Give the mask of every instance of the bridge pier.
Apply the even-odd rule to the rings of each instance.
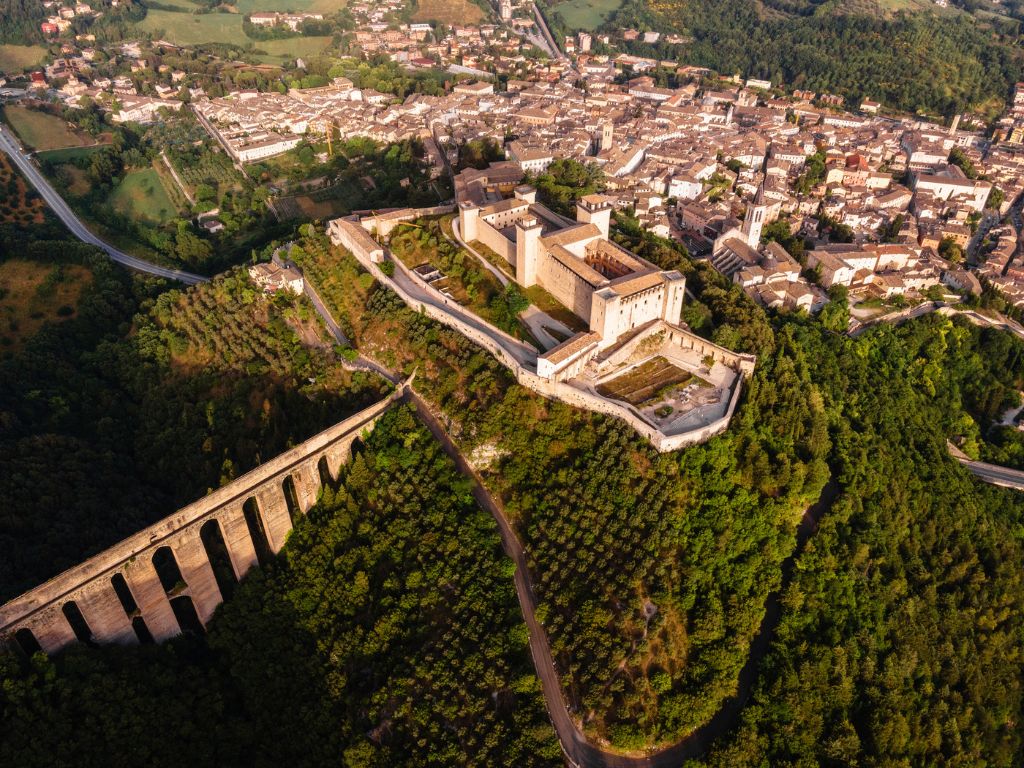
[[[314,461],[307,461],[295,470],[292,474],[300,511],[305,515],[315,505],[321,485],[319,473],[318,462]]]
[[[74,631],[62,611],[60,606],[54,605],[37,615],[26,627],[31,631],[42,650],[48,654],[52,654],[61,650],[68,645],[77,641]]]
[[[98,643],[132,644],[137,642],[137,637],[127,614],[109,579],[97,581],[89,586],[76,600],[81,611],[92,632],[93,638]]]
[[[275,553],[279,552],[292,528],[291,520],[283,489],[280,483],[276,482],[259,488],[256,493],[257,503],[270,548]]]
[[[139,614],[144,621],[151,635],[156,642],[162,642],[179,634],[181,630],[162,584],[151,560],[151,555],[147,553],[129,563],[124,572],[125,577],[138,608]]]
[[[241,581],[251,568],[258,565],[257,554],[247,526],[242,505],[238,504],[232,507],[218,518],[222,534],[236,578]]]
[[[353,444],[357,436],[352,437],[328,449],[324,455],[327,461],[327,467],[333,481],[337,481],[343,464],[347,463],[351,458]]]
[[[200,535],[199,527],[194,525],[182,532],[181,536],[174,542],[172,549],[183,579],[188,586],[188,593],[192,600],[200,621],[206,626],[218,605],[222,602],[222,596],[216,581],[216,577]]]

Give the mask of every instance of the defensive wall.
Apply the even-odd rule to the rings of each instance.
[[[372,213],[360,219],[361,226],[369,232],[376,231],[378,237],[388,237],[392,230],[399,225],[424,217],[438,216],[454,212],[456,208],[454,204],[412,209],[408,208]]]
[[[690,431],[669,435],[662,432],[644,420],[632,406],[607,399],[561,381],[551,381],[540,376],[536,372],[523,365],[499,339],[518,344],[522,344],[496,328],[486,332],[463,320],[449,308],[440,303],[413,297],[397,282],[382,272],[374,255],[387,253],[387,249],[371,239],[372,247],[360,239],[346,238],[345,242],[334,241],[349,249],[359,262],[374,278],[394,291],[408,306],[457,331],[489,352],[512,371],[518,383],[545,397],[621,419],[649,441],[659,452],[667,452],[703,442],[727,429],[741,394],[742,376],[736,381],[725,416],[706,425]],[[685,337],[688,346],[729,364],[737,363],[743,376],[750,376],[756,359],[751,355],[740,355],[675,326],[676,333]],[[428,284],[403,265],[399,259],[391,259],[396,268],[432,295],[437,293]],[[357,248],[348,247],[350,242]],[[338,229],[329,227],[329,232]]]
[[[241,580],[252,567],[263,563],[282,548],[296,518],[314,506],[319,491],[327,478],[336,479],[341,466],[351,457],[352,446],[404,392],[404,385],[390,396],[318,434],[193,503],[29,591],[0,606],[0,638],[30,653],[38,647],[51,654],[76,641],[125,644],[151,640],[161,642],[196,624],[205,626],[222,600],[222,587]],[[214,558],[226,552],[231,573],[215,573]]]

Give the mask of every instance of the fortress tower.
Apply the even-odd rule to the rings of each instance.
[[[598,227],[604,239],[608,239],[609,235],[612,206],[611,202],[604,196],[595,194],[583,197],[577,203],[577,221],[581,223],[592,223]]]
[[[525,287],[533,286],[537,281],[537,269],[539,257],[540,239],[543,229],[539,220],[532,215],[524,215],[516,221],[516,281]]]
[[[479,217],[479,208],[470,202],[466,201],[459,204],[460,228],[460,232],[462,237],[467,243],[479,239],[479,229],[478,225]]]
[[[614,127],[612,121],[608,121],[602,124],[601,132],[600,145],[599,149],[602,151],[606,151],[612,148],[614,136]]]

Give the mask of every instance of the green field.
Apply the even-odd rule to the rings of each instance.
[[[208,43],[219,43],[236,45],[240,48],[257,49],[265,53],[259,57],[265,63],[278,64],[287,59],[316,56],[331,42],[330,36],[306,37],[296,37],[279,40],[255,41],[245,35],[242,28],[243,14],[262,9],[276,9],[280,9],[281,3],[268,0],[254,0],[238,13],[214,13],[198,14],[149,9],[145,18],[139,25],[142,30],[155,34],[176,45],[193,46]],[[339,0],[312,0],[339,7]],[[305,9],[303,2],[288,5],[298,11]]]
[[[242,46],[251,40],[242,33],[242,17],[237,14],[212,13],[202,14],[182,13],[149,9],[145,18],[139,25],[142,30],[153,33],[160,33],[161,38],[178,45],[196,45],[206,43],[231,43]]]
[[[45,151],[37,153],[38,158],[56,164],[65,164],[72,163],[82,157],[87,157],[94,152],[106,145],[98,145],[75,147]]]
[[[285,60],[300,57],[308,58],[320,54],[331,42],[332,38],[328,36],[316,36],[312,37],[298,37],[279,40],[265,41],[254,41],[255,48],[266,52],[258,57],[262,62],[270,64],[280,64]]]
[[[26,145],[36,150],[49,150],[83,146],[93,143],[93,139],[86,134],[73,130],[65,120],[49,113],[18,106],[4,107],[4,117]]]
[[[164,224],[178,213],[163,185],[159,176],[153,168],[130,172],[111,194],[109,200],[112,206],[121,213],[151,224]]]
[[[15,74],[27,69],[33,68],[41,64],[47,53],[47,49],[42,46],[27,46],[11,44],[2,44],[0,48],[0,73]]]
[[[622,5],[622,0],[568,0],[553,6],[552,11],[561,15],[568,27],[573,30],[583,30],[592,31],[596,29]]]
[[[486,16],[481,8],[468,0],[418,0],[413,18],[416,21],[429,21],[434,20],[448,24],[474,24],[479,22]]]

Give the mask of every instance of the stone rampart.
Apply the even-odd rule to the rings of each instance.
[[[543,396],[621,419],[653,444],[658,451],[666,452],[702,442],[727,429],[741,393],[742,381],[737,379],[726,414],[721,418],[707,425],[687,432],[670,435],[660,432],[627,406],[590,393],[563,382],[553,382],[538,376],[536,372],[527,368],[504,346],[494,338],[508,336],[497,329],[487,333],[459,318],[453,311],[412,296],[395,281],[384,274],[376,263],[363,254],[353,252],[357,259],[376,279],[397,293],[408,306],[457,331],[492,354],[513,372],[517,382]],[[753,369],[754,359],[753,355],[739,355],[687,332],[692,337],[692,347],[708,354],[717,353],[716,360],[726,353],[735,357],[742,370],[746,368]],[[393,260],[397,268],[416,281],[417,277],[397,260]],[[700,341],[706,343],[706,348],[697,346]],[[510,343],[521,343],[509,336]]]
[[[29,651],[36,645],[46,652],[55,652],[76,640],[103,643],[132,643],[150,637],[158,642],[180,633],[190,614],[205,626],[222,599],[207,543],[216,527],[237,581],[267,553],[279,551],[292,527],[292,518],[309,510],[315,504],[324,474],[336,479],[342,464],[350,458],[352,445],[402,394],[404,387],[383,400],[320,433],[160,521],[0,606],[0,637]]]
[[[400,224],[409,222],[424,217],[438,216],[452,213],[457,209],[454,204],[411,209],[402,209],[385,213],[371,215],[361,219],[360,224],[369,232],[376,231],[378,238],[385,238],[389,236],[392,230]]]

